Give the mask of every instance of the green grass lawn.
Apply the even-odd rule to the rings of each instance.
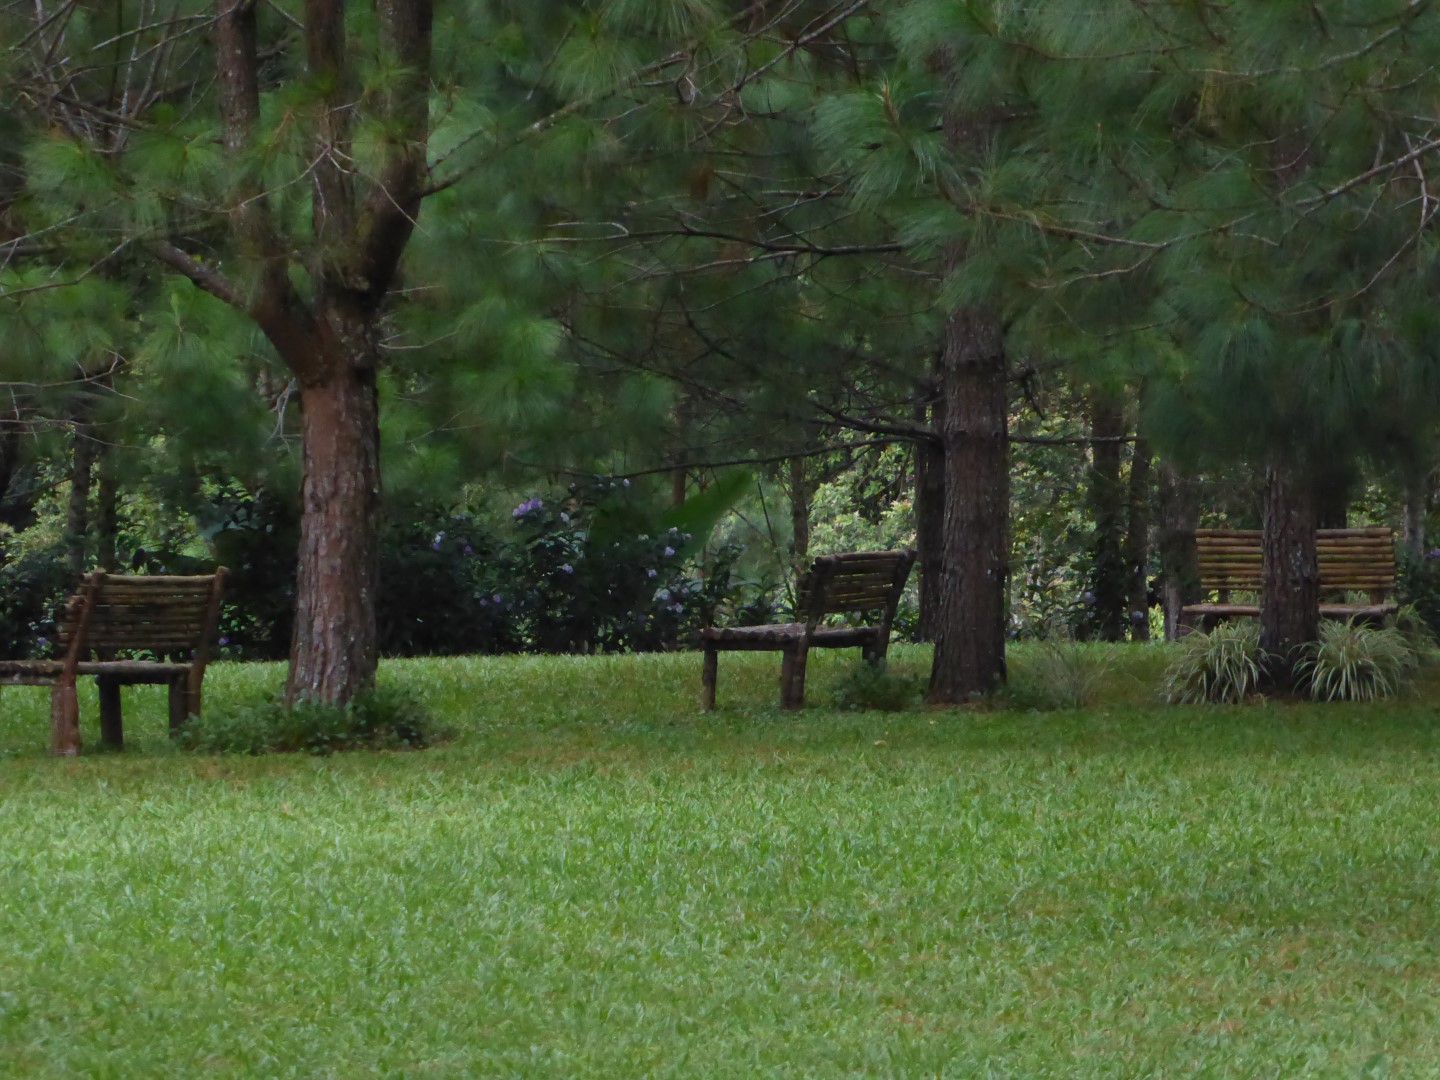
[[[381,679],[415,688],[456,732],[451,743],[424,752],[228,759],[177,754],[163,736],[163,696],[146,687],[127,692],[130,751],[49,759],[44,689],[0,692],[0,1076],[1067,1077],[1440,1076],[1440,734],[1433,685],[1397,705],[1173,708],[1154,704],[1163,648],[1123,649],[1097,708],[1065,712],[975,710],[845,713],[829,707],[850,660],[827,654],[812,662],[811,707],[797,715],[776,711],[777,657],[723,656],[719,712],[699,714],[697,655],[395,661]],[[279,668],[218,666],[205,681],[210,705],[261,697],[281,679]],[[926,657],[906,648],[895,666],[918,674]],[[84,700],[86,739],[95,740],[93,699]]]

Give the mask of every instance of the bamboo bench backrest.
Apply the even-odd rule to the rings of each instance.
[[[914,550],[850,553],[818,557],[797,584],[796,620],[814,622],[827,614],[884,610],[886,626],[893,620],[899,598],[916,556]]]
[[[1396,577],[1393,530],[1385,526],[1351,529],[1317,529],[1317,557],[1320,591],[1353,591],[1371,594],[1384,593],[1394,589]],[[1200,586],[1205,591],[1259,591],[1262,584],[1262,534],[1260,530],[1202,529],[1196,531],[1197,566]]]
[[[58,622],[57,636],[64,651],[76,654],[90,650],[138,649],[168,654],[184,651],[204,654],[218,622],[224,570],[208,576],[139,576],[93,573],[86,576],[80,589],[68,599]]]

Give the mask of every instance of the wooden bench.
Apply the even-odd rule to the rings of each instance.
[[[167,684],[169,688],[169,722],[172,736],[190,715],[200,714],[202,681],[219,618],[225,571],[222,567],[215,574],[200,576],[124,576],[97,572],[85,576],[80,589],[67,600],[57,621],[57,639],[64,656],[59,660],[0,661],[0,685],[51,685],[52,750],[59,754],[78,754],[80,742],[76,679],[93,674],[98,682],[101,744],[119,749],[124,746],[120,686],[132,684]],[[114,654],[119,651],[146,652],[171,659],[115,659]]]
[[[701,634],[704,655],[702,677],[702,707],[709,710],[715,706],[719,651],[782,651],[780,702],[783,709],[803,706],[806,668],[809,649],[859,647],[866,661],[877,664],[885,657],[898,601],[917,554],[912,550],[900,551],[854,553],[819,557],[797,584],[796,614],[800,621],[784,624],[729,628],[706,627]],[[877,612],[879,617],[869,626],[820,627],[820,620],[829,614]]]
[[[1316,530],[1321,618],[1381,618],[1398,610],[1398,604],[1390,598],[1396,582],[1393,530],[1387,527]],[[1196,531],[1197,570],[1203,597],[1215,593],[1217,598],[1182,607],[1183,622],[1198,616],[1204,626],[1227,616],[1259,616],[1259,603],[1231,602],[1231,592],[1259,593],[1262,586],[1262,534],[1261,530],[1205,529]],[[1325,597],[1346,593],[1365,593],[1368,600],[1358,604]]]

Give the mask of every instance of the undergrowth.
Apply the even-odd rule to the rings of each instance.
[[[1419,663],[1419,655],[1404,632],[1397,627],[1373,627],[1350,622],[1331,621],[1322,625],[1319,640],[1308,647],[1305,656],[1297,666],[1305,680],[1311,697],[1323,701],[1371,701],[1395,696],[1407,687],[1411,675]]]
[[[380,687],[361,695],[345,706],[304,700],[288,706],[278,698],[254,704],[219,705],[188,721],[179,738],[182,748],[204,753],[249,754],[303,752],[320,755],[351,749],[418,749],[432,744],[439,736],[434,720],[414,695],[393,687]]]
[[[1163,696],[1172,704],[1192,704],[1205,702],[1238,703],[1258,690],[1262,672],[1258,657],[1259,645],[1259,626],[1252,622],[1221,624],[1209,632],[1193,631],[1180,640],[1175,657],[1164,675]]]

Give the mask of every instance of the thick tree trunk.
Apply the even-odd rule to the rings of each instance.
[[[1198,573],[1195,534],[1199,519],[1199,498],[1195,483],[1167,462],[1160,468],[1159,500],[1160,520],[1157,541],[1163,587],[1164,632],[1166,641],[1174,641],[1191,627],[1182,618],[1182,607],[1198,599]]]
[[[945,533],[945,461],[942,443],[931,439],[920,439],[915,442],[916,468],[915,498],[916,540],[919,568],[919,633],[921,640],[934,642],[938,627]],[[931,420],[939,428],[942,411],[937,402]]]
[[[1088,478],[1091,510],[1095,526],[1091,552],[1091,588],[1094,598],[1091,620],[1092,630],[1100,640],[1115,642],[1123,639],[1127,623],[1126,608],[1128,585],[1125,559],[1122,549],[1122,529],[1125,507],[1125,490],[1120,476],[1121,446],[1118,438],[1124,434],[1124,414],[1120,401],[1097,391],[1091,401],[1091,461]]]
[[[380,504],[378,397],[373,365],[337,364],[330,380],[300,388],[304,457],[296,606],[287,699],[344,703],[373,685],[377,662],[377,632],[375,610],[378,579],[378,535]]]
[[[78,419],[74,425],[74,436],[65,532],[65,559],[67,569],[73,578],[85,572],[89,524],[89,503],[92,473],[96,446],[87,423]]]
[[[1267,684],[1272,691],[1285,692],[1295,689],[1298,679],[1296,665],[1302,658],[1303,647],[1318,637],[1319,580],[1316,547],[1316,511],[1312,479],[1283,457],[1277,457],[1267,469],[1262,567],[1260,648],[1265,659]]]
[[[1008,495],[1007,388],[1002,326],[991,312],[963,308],[947,318],[941,363],[943,411],[941,434],[944,455],[945,507],[943,559],[933,665],[928,696],[931,702],[956,704],[996,690],[1005,680],[1005,609],[1008,562]]]
[[[1151,452],[1148,442],[1138,437],[1134,444],[1131,465],[1129,489],[1129,518],[1125,547],[1125,560],[1128,579],[1128,610],[1131,640],[1146,641],[1150,638],[1148,577],[1151,492]]]

